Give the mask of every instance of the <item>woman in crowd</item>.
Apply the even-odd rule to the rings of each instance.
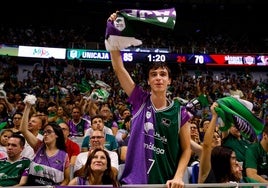
[[[99,148],[98,148],[94,150],[93,150],[89,156],[85,165],[83,168],[84,174],[83,176],[79,176],[74,178],[70,181],[69,185],[113,185],[113,187],[118,187],[119,183],[115,174],[113,173],[111,165],[111,160],[109,155],[108,152],[103,149]]]
[[[40,140],[28,130],[28,119],[31,107],[30,103],[26,101],[26,106],[23,115],[20,130],[23,135],[29,144],[34,150],[35,156],[29,168],[28,175],[27,185],[31,186],[35,186],[42,185],[40,186],[51,185],[68,185],[70,178],[70,171],[68,154],[67,154],[62,130],[60,126],[54,123],[50,123],[44,126],[43,135],[43,141]]]
[[[14,133],[17,132],[19,132],[19,128],[21,123],[22,115],[24,115],[20,112],[15,112],[13,116],[12,117],[12,123],[11,127],[9,127]]]
[[[215,101],[210,108],[212,115],[212,117],[204,136],[204,140],[202,146],[202,152],[200,157],[199,174],[198,179],[198,183],[226,183],[235,182],[240,183],[238,182],[258,183],[254,180],[246,177],[243,177],[242,172],[243,168],[242,167],[237,160],[236,153],[230,148],[225,146],[221,146],[221,144],[214,146],[213,144],[213,140],[215,136],[215,132],[218,116],[214,109],[219,105]]]
[[[219,146],[221,145],[214,146],[212,145],[213,141],[214,134],[218,117],[217,112],[216,114],[215,109],[218,105],[218,104],[214,102],[210,108],[212,115],[212,117],[204,136],[204,140],[202,146],[202,152],[200,158],[199,173],[198,182],[201,183],[226,183],[231,181],[235,181],[232,178],[232,164],[233,166],[237,163],[235,154],[230,148]]]

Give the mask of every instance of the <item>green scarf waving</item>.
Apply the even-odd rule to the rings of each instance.
[[[140,23],[145,23],[149,28],[151,24],[156,26],[173,30],[176,22],[176,12],[175,8],[167,8],[169,9],[151,10],[128,9],[124,9],[117,12],[117,17],[115,21],[108,20],[107,23],[105,37],[105,46],[107,51],[116,50],[121,50],[128,47],[133,46],[138,46],[142,44],[142,41],[136,38],[136,32],[137,26],[133,26],[133,22]],[[140,27],[137,28],[140,29]]]
[[[241,134],[252,141],[257,139],[257,135],[261,133],[263,128],[263,124],[261,120],[252,113],[241,101],[243,101],[241,99],[237,99],[233,97],[225,97],[217,100],[218,106],[215,110],[224,123],[224,126],[220,127],[221,132],[222,131],[227,131],[232,125],[236,126],[237,129],[241,131]]]

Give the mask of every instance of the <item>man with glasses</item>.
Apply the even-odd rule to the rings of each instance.
[[[91,118],[91,131],[89,132],[92,132],[94,130],[99,130],[103,132],[104,136],[104,145],[107,150],[113,151],[117,151],[118,147],[118,144],[114,135],[108,134],[105,130],[104,122],[103,119],[102,115],[96,115]],[[91,133],[90,134],[90,135],[85,136],[82,143],[81,150],[82,152],[86,151],[90,151],[89,150],[91,147],[90,137]]]
[[[103,148],[108,152],[111,159],[111,165],[113,170],[117,175],[118,170],[118,166],[119,164],[118,159],[118,155],[116,152],[110,151],[105,148],[105,139],[104,132],[100,130],[93,130],[90,135],[90,147],[88,151],[80,153],[77,157],[75,162],[74,169],[74,174],[75,176],[82,175],[80,171],[81,168],[82,170],[83,164],[84,166],[86,162],[88,157],[93,150],[97,148]]]

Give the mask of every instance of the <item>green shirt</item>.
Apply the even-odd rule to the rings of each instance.
[[[21,158],[15,162],[12,163],[7,160],[7,158],[4,158],[0,160],[0,186],[12,186],[17,185],[20,181],[22,175],[26,168],[28,168],[30,164],[30,159],[23,157]]]
[[[246,151],[251,144],[252,143],[243,138],[239,140],[239,139],[234,136],[230,133],[229,134],[224,140],[223,138],[223,144],[221,145],[226,146],[231,148],[235,151],[236,155],[238,161],[243,162],[245,161],[245,155]]]
[[[107,150],[113,151],[118,149],[118,144],[115,138],[115,136],[107,134],[105,136],[105,143],[104,145]],[[85,136],[83,140],[81,148],[85,148],[89,149],[90,147],[90,136]]]
[[[250,168],[255,169],[257,170],[257,174],[259,175],[268,177],[268,155],[261,145],[260,142],[256,142],[258,143],[253,143],[248,149],[246,152],[245,161],[245,168]]]

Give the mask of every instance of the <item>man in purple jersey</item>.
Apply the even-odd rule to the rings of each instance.
[[[179,100],[170,100],[166,97],[168,85],[171,85],[170,70],[165,63],[161,62],[154,64],[149,68],[148,83],[150,87],[150,92],[143,91],[140,87],[136,85],[124,66],[120,52],[116,46],[114,49],[112,44],[109,49],[106,47],[110,52],[113,68],[120,82],[121,86],[129,97],[128,100],[132,106],[132,111],[133,117],[132,122],[131,135],[128,147],[128,151],[125,164],[125,168],[121,178],[122,184],[161,184],[166,183],[168,188],[180,188],[184,187],[183,177],[191,155],[190,140],[190,127],[188,122],[190,116],[186,109],[180,105]],[[117,19],[118,12],[112,14],[107,21],[113,22]]]

